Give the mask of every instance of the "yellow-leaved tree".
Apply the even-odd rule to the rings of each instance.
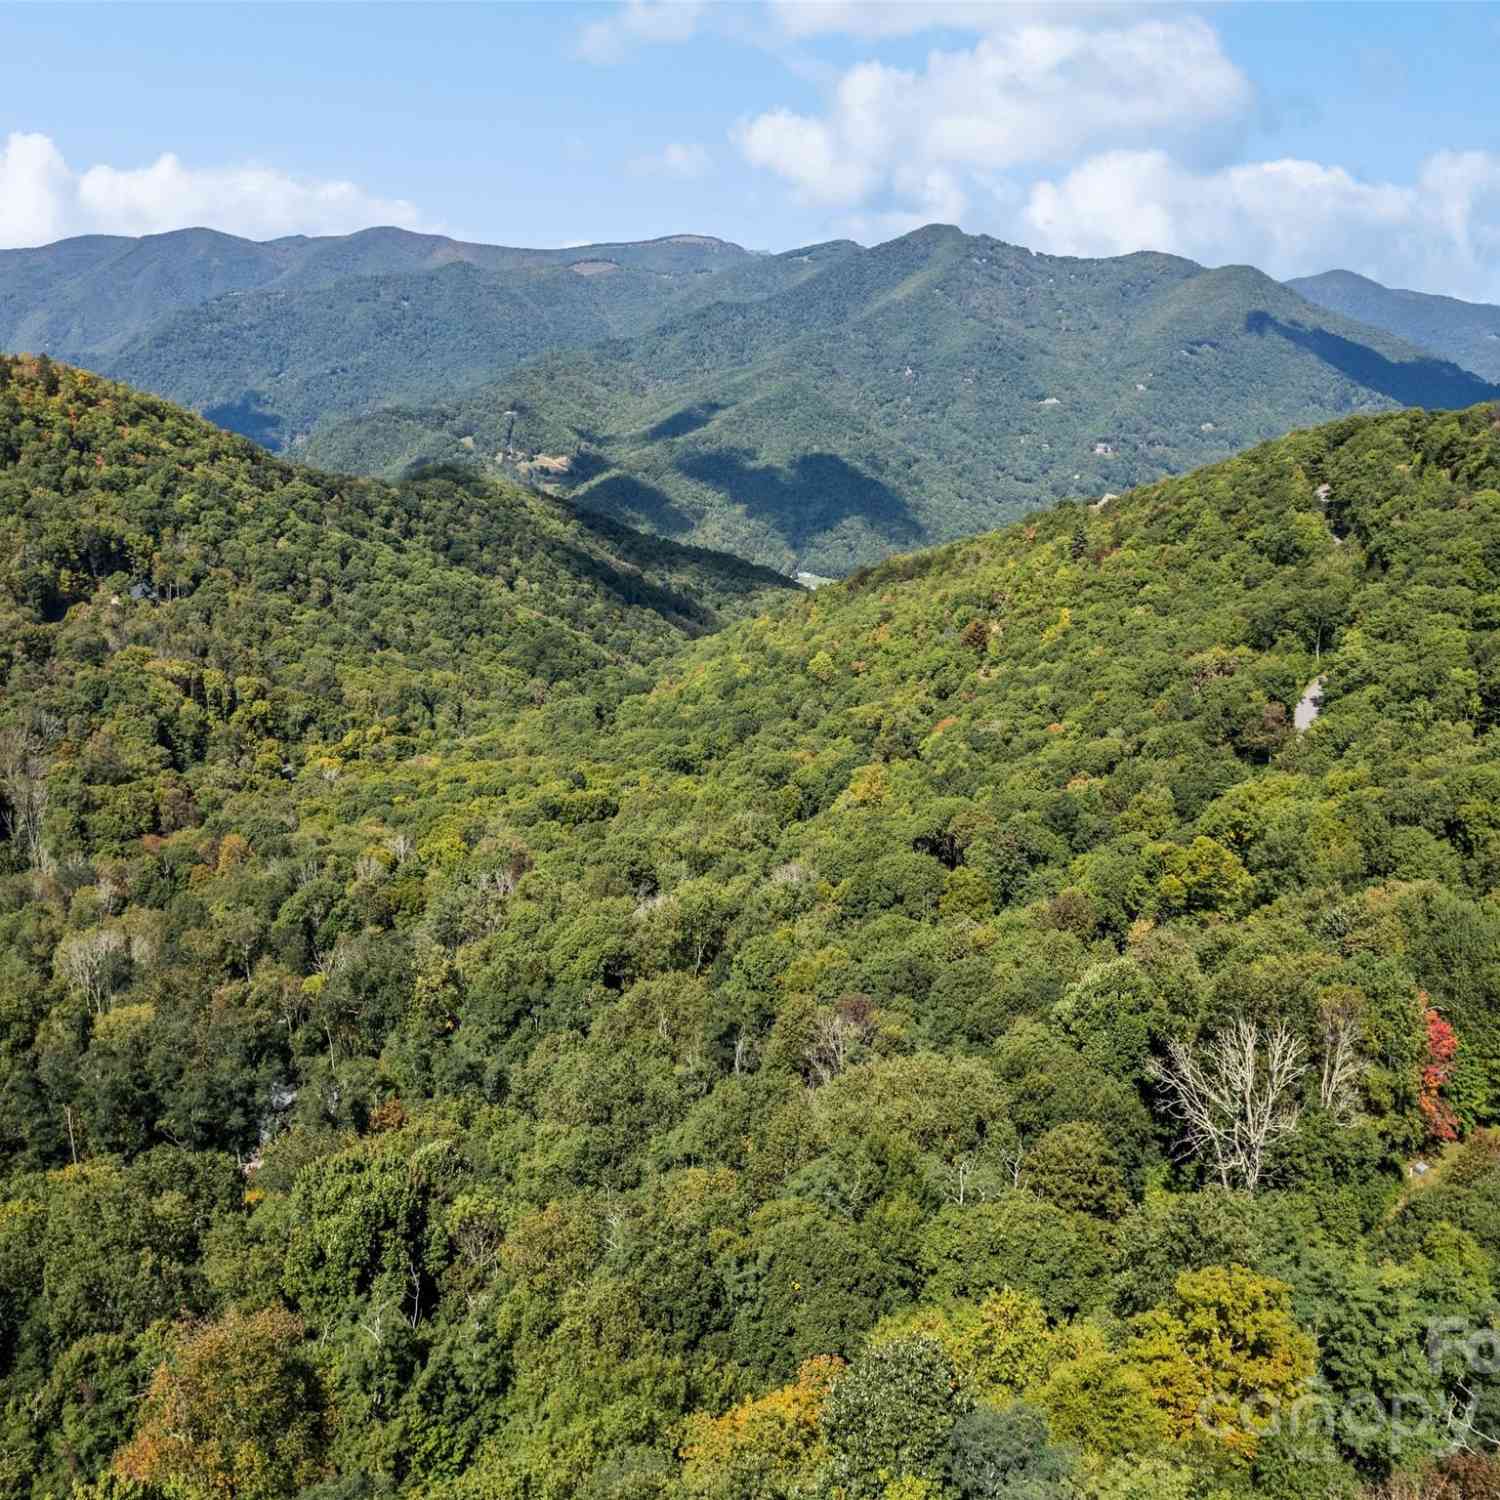
[[[1287,1284],[1238,1266],[1212,1266],[1178,1275],[1170,1301],[1137,1317],[1124,1355],[1143,1376],[1157,1406],[1165,1413],[1175,1436],[1184,1441],[1200,1435],[1243,1457],[1253,1457],[1267,1423],[1301,1395],[1315,1368],[1315,1344],[1294,1322]]]
[[[829,1387],[844,1367],[841,1359],[823,1356],[805,1361],[793,1382],[757,1399],[745,1400],[717,1418],[700,1413],[688,1419],[682,1451],[684,1492],[695,1500],[791,1500],[812,1495],[828,1455],[820,1424]]]

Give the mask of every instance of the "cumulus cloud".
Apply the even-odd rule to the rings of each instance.
[[[633,170],[642,175],[668,176],[688,180],[703,178],[712,168],[712,158],[705,147],[696,143],[669,143],[659,152],[638,158],[631,164]]]
[[[75,182],[55,144],[43,134],[11,133],[0,156],[0,246],[42,244],[64,236]]]
[[[836,35],[872,40],[902,37],[933,30],[981,33],[1025,19],[1055,15],[1062,7],[1057,0],[767,0],[755,7],[705,4],[703,0],[622,0],[612,13],[581,28],[577,50],[584,59],[602,63],[620,62],[640,45],[681,43],[709,28],[770,47]],[[1066,11],[1072,20],[1111,11],[1118,17],[1123,0],[1068,0]]]
[[[621,61],[639,44],[686,42],[696,33],[706,10],[701,0],[627,0],[614,13],[583,28],[578,41],[578,55],[589,61],[606,64]]]
[[[352,182],[298,177],[271,167],[253,164],[195,168],[168,152],[146,167],[124,169],[102,163],[75,172],[52,140],[42,133],[10,133],[0,154],[0,246],[37,245],[68,236],[89,233],[136,235],[200,225],[259,239],[295,233],[335,234],[383,223],[418,229],[429,227],[412,203],[373,196]]]
[[[1363,181],[1341,167],[1294,159],[1253,162],[1202,172],[1182,166],[1161,150],[1110,151],[1090,157],[1057,179],[1034,184],[1021,216],[1029,244],[1056,253],[1090,255],[1123,253],[1144,248],[1173,251],[1207,263],[1248,262],[1282,278],[1342,266],[1384,281],[1486,300],[1500,300],[1500,156],[1480,151],[1440,152],[1428,158],[1411,184]]]
[[[827,123],[783,109],[763,114],[739,126],[734,133],[737,145],[751,165],[771,170],[805,191],[808,196],[836,203],[853,203],[873,190],[886,167],[870,152],[851,151],[837,129]],[[878,81],[882,71],[877,64],[855,72],[861,76],[846,78],[842,91],[855,94],[862,83]]]
[[[776,28],[785,36],[799,39],[838,33],[868,39],[906,36],[934,29],[983,32],[1027,14],[1042,14],[1056,6],[1022,4],[1019,0],[769,0],[769,9]],[[1068,7],[1075,19],[1084,9],[1102,9],[1080,3]]]
[[[1198,18],[1185,16],[1088,27],[1070,22],[1028,21],[983,36],[972,48],[932,52],[920,72],[868,60],[846,71],[836,84],[826,111],[814,117],[777,109],[740,123],[732,135],[748,162],[783,177],[808,201],[851,207],[885,195],[897,210],[920,211],[934,199],[964,207],[964,179],[1024,166],[1063,163],[1104,140],[1134,144],[1198,132],[1241,116],[1252,98],[1249,83],[1222,51],[1216,33]]]
[[[1183,13],[993,5],[967,0],[770,0],[775,25],[793,38],[838,33],[876,40],[937,26],[979,33],[973,46],[933,50],[920,68],[896,68],[873,57],[839,73],[816,113],[771,108],[735,125],[731,136],[746,162],[784,181],[804,204],[825,208],[839,231],[870,241],[937,220],[966,223],[1054,252],[1098,256],[1156,247],[1210,263],[1249,262],[1283,278],[1343,266],[1385,281],[1485,300],[1500,300],[1500,155],[1484,151],[1441,151],[1430,156],[1410,182],[1367,180],[1333,163],[1294,159],[1229,162],[1253,119],[1254,90],[1205,21]]]

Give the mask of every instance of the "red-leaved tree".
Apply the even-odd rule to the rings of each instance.
[[[1422,1071],[1419,1105],[1426,1120],[1429,1138],[1435,1141],[1445,1142],[1458,1139],[1458,1119],[1451,1105],[1441,1095],[1441,1091],[1450,1079],[1453,1061],[1458,1051],[1459,1040],[1451,1024],[1442,1018],[1436,1009],[1429,1006],[1425,1011],[1427,1055]]]

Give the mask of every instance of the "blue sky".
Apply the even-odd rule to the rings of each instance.
[[[757,4],[630,3],[619,5],[0,5],[0,245],[35,244],[79,232],[142,233],[198,222],[259,238],[392,222],[500,243],[551,245],[697,230],[772,250],[844,235],[869,243],[936,219],[1059,253],[1104,254],[1151,247],[1293,275],[1344,264],[1394,283],[1500,301],[1500,5],[1071,5],[971,3],[967,0],[770,0]]]

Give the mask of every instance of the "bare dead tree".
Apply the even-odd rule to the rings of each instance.
[[[949,1202],[961,1207],[976,1197],[976,1177],[979,1171],[979,1164],[973,1154],[967,1153],[953,1161],[945,1163],[943,1172],[945,1196]]]
[[[815,1088],[837,1076],[853,1061],[858,1050],[873,1039],[878,1029],[878,1015],[872,998],[867,994],[852,992],[840,997],[831,1008],[819,1011],[813,1023],[813,1031],[804,1053],[809,1083]]]
[[[354,955],[355,942],[340,934],[332,950],[315,950],[313,966],[315,973],[330,981],[348,966]]]
[[[465,1280],[468,1284],[465,1294],[470,1313],[474,1312],[483,1299],[494,1270],[498,1265],[504,1238],[499,1212],[476,1208],[472,1211],[462,1213],[452,1231],[452,1240],[459,1262],[467,1273]]]
[[[126,938],[117,931],[99,928],[67,938],[57,949],[57,966],[62,977],[82,993],[96,1013],[102,1013],[120,975],[127,948]]]
[[[32,724],[0,729],[0,817],[8,837],[22,849],[31,870],[45,874],[51,870],[53,862],[43,841],[43,826],[48,804],[48,773],[51,761],[50,748],[59,731],[59,725],[45,717]]]
[[[100,905],[105,913],[111,916],[117,915],[124,907],[128,898],[128,887],[116,869],[106,867],[97,872],[95,885]]]
[[[1177,1041],[1169,1042],[1167,1059],[1152,1064],[1151,1075],[1161,1085],[1168,1113],[1182,1124],[1186,1151],[1210,1162],[1225,1189],[1238,1185],[1253,1193],[1261,1181],[1269,1148],[1294,1128],[1298,1117],[1297,1087],[1307,1068],[1304,1044],[1283,1021],[1263,1031],[1258,1023],[1242,1019],[1207,1043],[1194,1046]]]
[[[856,1027],[836,1011],[821,1013],[814,1024],[813,1033],[806,1050],[806,1059],[812,1083],[816,1086],[828,1083],[845,1070],[857,1039]]]
[[[742,1028],[736,1035],[733,1068],[734,1074],[738,1076],[749,1071],[755,1059],[756,1050],[752,1040]]]
[[[1000,1152],[999,1160],[1009,1184],[1013,1189],[1021,1186],[1026,1153],[1021,1146],[1017,1145],[1013,1149]]]
[[[137,972],[148,970],[156,964],[160,954],[163,937],[160,921],[151,920],[155,913],[131,912],[121,919],[120,928],[126,939],[132,968]]]
[[[413,1304],[409,1319],[410,1326],[415,1329],[420,1321],[422,1309],[423,1272],[408,1248],[406,1254],[406,1269],[407,1283],[411,1290]]]
[[[1005,1184],[1015,1185],[1007,1158],[1001,1153],[990,1160],[980,1153],[969,1152],[943,1164],[944,1193],[948,1201],[959,1207],[972,1203],[991,1202]]]
[[[994,1201],[1005,1189],[1020,1187],[1025,1153],[1019,1143],[1009,1146],[988,1142],[975,1149],[944,1160],[940,1163],[939,1180],[945,1199],[957,1207]]]
[[[360,1319],[360,1326],[376,1346],[383,1344],[385,1333],[385,1320],[387,1312],[391,1309],[392,1299],[384,1298],[372,1305],[369,1319]]]
[[[1329,998],[1321,1008],[1323,1053],[1319,1084],[1319,1103],[1336,1123],[1347,1124],[1355,1116],[1358,1103],[1358,1085],[1367,1065],[1357,1050],[1360,1030],[1358,1002],[1356,995],[1340,993]]]

